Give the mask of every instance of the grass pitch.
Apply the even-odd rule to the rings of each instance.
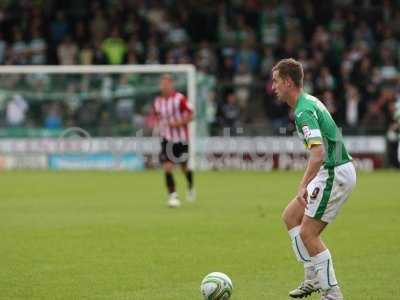
[[[182,208],[173,210],[166,208],[162,172],[129,173],[71,172],[11,172],[1,174],[0,203],[0,299],[52,299],[175,300],[200,299],[199,284],[205,274],[214,271],[226,272],[234,282],[233,300],[273,300],[288,299],[287,292],[298,284],[302,276],[302,268],[294,258],[287,233],[280,219],[281,211],[294,194],[302,173],[286,172],[208,172],[196,174],[198,201],[194,203],[183,203]],[[399,279],[400,275],[400,211],[399,172],[359,173],[357,187],[335,222],[325,231],[324,238],[333,253],[336,272],[346,298],[350,300],[381,300],[400,299]],[[185,185],[181,175],[177,174],[179,190],[183,195]],[[320,299],[316,295],[307,299]]]

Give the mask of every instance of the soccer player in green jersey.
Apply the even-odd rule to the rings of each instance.
[[[299,287],[289,293],[292,298],[302,298],[321,290],[322,300],[342,300],[343,296],[337,282],[330,252],[322,241],[320,236],[325,227],[334,220],[341,207],[347,200],[356,183],[356,174],[352,159],[348,153],[339,130],[323,103],[313,96],[303,91],[303,71],[301,63],[293,59],[283,59],[272,68],[273,80],[273,89],[280,100],[285,102],[294,109],[296,130],[303,141],[310,154],[306,169],[298,187],[297,194],[284,210],[282,217],[287,227],[297,259],[304,264],[305,272],[305,278]]]

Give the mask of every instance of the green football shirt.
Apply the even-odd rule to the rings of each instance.
[[[323,166],[327,168],[337,166],[353,160],[347,151],[340,131],[324,104],[315,97],[304,92],[302,92],[297,100],[294,112],[296,129],[299,135],[303,140],[306,147],[310,149],[313,145],[324,144],[326,154]]]

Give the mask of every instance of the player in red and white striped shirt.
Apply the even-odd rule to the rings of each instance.
[[[180,164],[181,168],[185,175],[188,183],[188,200],[194,200],[193,173],[188,167],[189,151],[189,124],[193,118],[193,110],[190,106],[185,96],[175,90],[173,80],[171,74],[165,74],[161,76],[160,85],[161,95],[155,98],[153,109],[157,117],[160,134],[162,139],[161,143],[160,162],[162,163],[165,174],[166,185],[169,193],[168,205],[171,207],[180,207],[180,202],[176,190],[175,183],[172,172],[175,164]]]

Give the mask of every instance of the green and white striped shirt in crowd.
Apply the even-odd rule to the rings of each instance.
[[[309,149],[314,145],[324,144],[326,154],[323,166],[329,168],[343,164],[352,160],[344,144],[343,138],[340,131],[324,104],[315,97],[302,91],[297,100],[294,112],[296,129],[299,135],[303,140],[306,147]]]

